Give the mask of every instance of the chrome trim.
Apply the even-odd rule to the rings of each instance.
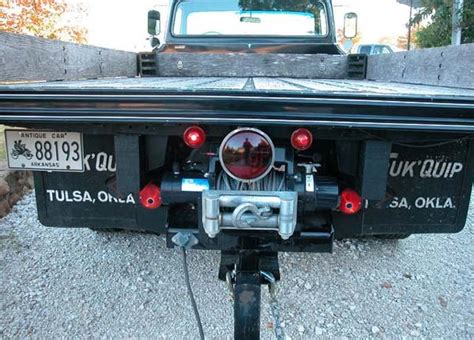
[[[252,231],[273,230],[277,232],[283,240],[287,240],[292,237],[295,231],[297,220],[298,192],[260,192],[250,191],[246,192],[238,191],[204,191],[202,195],[202,223],[204,230],[209,237],[214,238],[219,234],[221,230],[248,230]],[[247,205],[256,209],[268,209],[268,214],[261,218],[255,216],[242,214],[247,212],[245,210]],[[247,220],[249,223],[245,225],[240,224],[240,219]],[[235,209],[231,214],[228,209]],[[272,209],[278,210],[278,212],[273,211]]]
[[[229,176],[238,181],[248,183],[252,183],[260,180],[268,175],[272,171],[275,160],[275,148],[272,140],[267,134],[260,130],[255,128],[238,128],[229,133],[224,139],[221,143],[219,150],[219,160],[221,165],[223,169]],[[235,135],[242,132],[253,132],[258,134],[265,138],[269,144],[271,148],[272,153],[271,160],[270,164],[267,169],[263,174],[256,178],[248,180],[243,179],[236,176],[231,173],[227,168],[223,161],[223,152],[224,146],[229,140],[231,138]]]
[[[403,104],[403,106],[432,107],[450,107],[454,108],[461,107],[468,105],[472,106],[473,96],[458,96],[440,95],[436,96],[435,100],[459,100],[470,101],[470,103],[459,103],[447,102],[441,103],[433,100],[429,96],[416,98],[423,101],[413,101],[412,97],[401,95],[393,99],[381,99],[387,94],[371,94],[373,97],[360,97],[353,93],[337,92],[330,94],[332,95],[345,97],[332,97],[328,98],[324,96],[320,97],[317,93],[307,92],[304,95],[309,97],[293,96],[255,96],[241,95],[238,93],[234,95],[192,95],[182,94],[186,97],[181,96],[161,94],[130,95],[124,94],[108,94],[104,95],[90,94],[53,94],[43,93],[33,94],[0,93],[0,100],[37,99],[47,99],[54,100],[58,99],[79,100],[89,100],[94,99],[120,101],[127,99],[136,99],[145,100],[150,99],[183,100],[240,100],[280,102],[286,102],[315,103],[319,104],[324,103],[340,103],[346,105],[366,105],[375,104],[385,106],[388,104]],[[65,90],[53,87],[48,89],[54,91]],[[101,90],[99,88],[89,90]],[[85,92],[90,89],[84,89]]]
[[[0,122],[5,121],[26,122],[30,123],[48,120],[55,122],[63,122],[67,123],[70,120],[78,123],[103,121],[110,122],[134,122],[138,123],[155,122],[164,123],[177,121],[188,122],[218,122],[235,123],[240,125],[248,123],[250,124],[275,123],[279,123],[299,125],[304,124],[311,124],[323,126],[370,128],[418,129],[424,130],[429,129],[448,131],[469,131],[474,132],[474,124],[466,124],[462,125],[456,124],[433,124],[407,123],[399,122],[395,123],[385,122],[368,122],[346,121],[316,120],[296,120],[278,119],[230,118],[203,118],[195,117],[191,118],[186,116],[182,117],[164,117],[120,116],[69,116],[67,117],[55,115],[46,116],[24,115],[0,115]]]

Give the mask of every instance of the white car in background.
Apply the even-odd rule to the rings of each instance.
[[[374,55],[384,54],[393,53],[394,51],[392,47],[388,45],[382,44],[362,44],[357,47],[356,52],[357,53],[359,54]]]

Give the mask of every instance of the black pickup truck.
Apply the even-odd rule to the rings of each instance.
[[[167,235],[168,246],[221,251],[220,279],[228,281],[235,291],[236,338],[258,337],[260,284],[280,279],[277,252],[331,252],[334,239],[363,237],[404,238],[417,233],[457,233],[465,226],[474,173],[474,45],[374,56],[346,55],[338,48],[331,0],[269,1],[224,0],[217,3],[206,0],[173,1],[164,45],[159,43],[160,13],[150,10],[148,25],[155,51],[138,55],[137,77],[0,85],[0,123],[21,128],[5,131],[10,168],[34,170],[39,219],[45,226],[143,230]],[[347,13],[345,31],[349,39],[355,35],[357,14]],[[243,299],[250,292],[256,299]]]

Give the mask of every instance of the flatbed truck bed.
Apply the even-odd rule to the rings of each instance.
[[[86,80],[7,84],[0,86],[0,122],[55,122],[84,123],[116,123],[123,122],[144,123],[173,122],[180,123],[205,122],[222,123],[255,123],[321,126],[377,128],[474,132],[472,113],[474,105],[474,89],[469,89],[427,85],[420,85],[362,80],[316,79],[253,77],[165,77],[147,78],[135,77]]]
[[[445,99],[467,99],[474,100],[474,89],[439,86],[408,84],[391,82],[381,82],[364,80],[314,79],[287,78],[281,77],[167,77],[145,78],[135,77],[137,78],[118,78],[69,81],[61,81],[8,84],[0,85],[0,93],[58,93],[62,92],[69,93],[79,92],[84,93],[98,91],[106,93],[119,92],[126,94],[171,92],[176,93],[204,93],[208,92],[219,93],[232,93],[262,95],[285,94],[289,95],[344,96],[371,98],[379,96],[391,96],[395,98],[413,98],[430,100]]]

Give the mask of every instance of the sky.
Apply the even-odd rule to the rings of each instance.
[[[168,0],[82,0],[89,14],[83,19],[83,24],[88,30],[88,43],[92,45],[131,51],[145,51],[150,49],[147,32],[147,12],[151,9],[158,9],[166,18],[168,11]],[[362,39],[361,43],[376,43],[384,37],[392,37],[394,42],[398,36],[404,36],[408,33],[406,25],[409,17],[409,7],[398,3],[394,0],[333,0],[336,24],[339,29],[343,27],[344,14],[352,11],[357,13],[359,17],[359,29]]]

